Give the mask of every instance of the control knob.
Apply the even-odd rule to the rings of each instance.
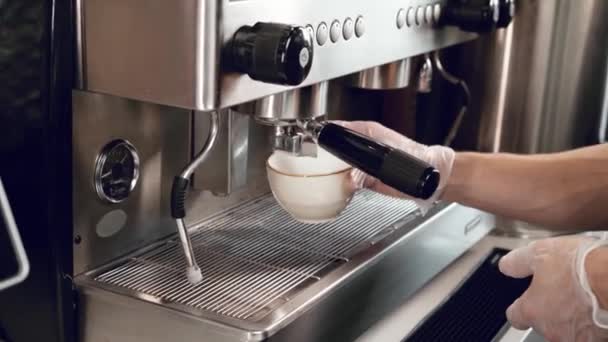
[[[482,33],[489,32],[499,27],[507,27],[511,20],[513,4],[513,0],[450,0],[442,12],[439,22],[440,25],[456,26],[464,31]],[[502,9],[506,13],[501,13]]]
[[[237,71],[249,75],[252,79],[264,82],[285,85],[299,85],[305,80],[309,73],[313,62],[313,37],[310,31],[303,27],[272,23],[257,23],[252,26],[242,26],[234,35],[229,50],[232,67]]]
[[[515,0],[499,0],[499,18],[497,24],[497,28],[504,28],[508,27],[512,20],[515,14]]]

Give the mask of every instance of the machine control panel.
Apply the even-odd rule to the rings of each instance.
[[[272,84],[297,86],[308,85],[363,70],[367,64],[374,66],[381,65],[429,51],[429,43],[435,44],[430,49],[436,49],[465,40],[468,32],[475,33],[489,32],[509,25],[514,14],[514,0],[453,0],[437,1],[411,0],[407,1],[393,1],[393,21],[387,21],[388,10],[380,9],[374,14],[366,8],[355,5],[348,7],[350,15],[345,15],[344,9],[336,8],[342,15],[336,16],[329,11],[314,15],[323,19],[316,22],[309,19],[303,22],[299,21],[300,26],[270,22],[241,26],[228,44],[237,70],[250,76],[253,80]],[[251,80],[225,75],[222,92],[231,93],[238,98],[245,92],[250,94],[254,85],[244,86]],[[366,21],[368,17],[374,26],[366,33]],[[321,49],[314,52],[316,63],[313,58],[313,45]],[[241,92],[235,92],[242,85]],[[283,18],[281,22],[291,22]],[[261,85],[257,84],[255,88],[260,89]],[[352,53],[359,50],[363,53]]]
[[[397,29],[410,28],[422,26],[426,25],[431,26],[437,24],[441,15],[442,7],[440,3],[434,3],[421,6],[412,6],[405,8],[400,8],[397,13],[396,18],[396,25]]]
[[[222,63],[223,69],[220,74],[219,107],[228,107],[291,89],[277,86],[283,85],[302,87],[333,79],[473,39],[475,35],[452,25],[440,25],[440,21],[451,0],[385,0],[380,3],[371,3],[367,1],[338,0],[330,2],[314,0],[304,2],[272,0],[260,1],[231,1],[224,9],[224,46],[238,45],[235,55],[240,54],[242,65],[252,64],[246,60],[271,60],[272,48],[259,49],[258,53],[252,38],[241,39],[263,25],[279,25],[302,28],[311,39],[315,58],[311,58],[310,69],[300,73],[301,78],[277,77],[281,69],[279,62],[268,68],[237,67],[237,74],[229,63]],[[260,16],[255,13],[264,11],[264,23],[259,22]],[[288,63],[289,59],[273,58],[274,62],[280,60]],[[260,69],[266,74],[261,76]],[[257,58],[250,58],[257,53]]]
[[[475,39],[476,35],[462,30],[459,16],[445,16],[448,6],[469,4],[464,0],[385,0],[379,1],[357,0],[242,0],[238,1],[216,0],[171,1],[141,8],[136,0],[82,0],[80,61],[82,89],[131,99],[206,112],[231,107],[300,87],[310,86]],[[456,20],[454,24],[438,25],[443,17]],[[164,25],[157,25],[158,17],[163,18]],[[199,7],[205,10],[192,11]]]
[[[324,46],[329,39],[333,43],[339,43],[341,40],[348,41],[354,38],[361,38],[365,33],[365,23],[363,17],[360,16],[355,19],[348,17],[341,21],[337,19],[332,20],[330,25],[323,21],[317,25],[315,30],[314,25],[308,25],[308,27],[316,38],[316,42],[318,46]]]

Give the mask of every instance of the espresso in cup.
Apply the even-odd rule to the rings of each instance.
[[[312,224],[326,222],[336,219],[349,203],[354,191],[349,185],[348,178],[352,167],[320,147],[317,147],[317,157],[299,157],[283,151],[275,151],[267,161],[267,174],[271,190],[278,203],[298,221]]]

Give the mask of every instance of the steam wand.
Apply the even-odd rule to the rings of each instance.
[[[180,175],[175,177],[172,185],[171,202],[171,213],[177,224],[177,230],[184,253],[187,264],[187,278],[192,285],[199,283],[202,279],[202,273],[196,261],[188,231],[185,225],[184,219],[186,215],[185,206],[185,202],[191,176],[197,167],[207,159],[209,153],[215,144],[219,129],[219,121],[217,112],[212,112],[210,117],[211,123],[211,128],[209,136],[202,150],[188,166],[184,169]]]

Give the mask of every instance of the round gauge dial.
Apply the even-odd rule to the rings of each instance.
[[[120,203],[126,199],[136,186],[139,176],[139,157],[135,148],[132,144],[125,140],[116,140],[109,143],[105,146],[97,157],[95,169],[95,188],[98,195],[101,199],[113,203]]]

